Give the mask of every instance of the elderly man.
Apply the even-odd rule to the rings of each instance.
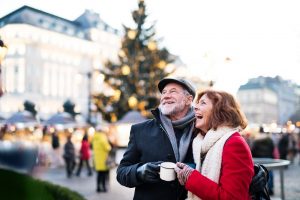
[[[145,122],[131,126],[130,139],[127,150],[124,155],[117,170],[117,179],[120,184],[129,187],[135,187],[134,199],[165,200],[185,199],[186,195],[185,189],[179,184],[177,180],[168,182],[159,179],[159,163],[166,161],[175,163],[179,161],[186,163],[193,163],[191,143],[193,137],[194,117],[194,113],[191,105],[195,95],[195,89],[190,83],[183,79],[169,78],[165,78],[159,82],[158,86],[161,96],[159,107],[152,111],[154,118]]]

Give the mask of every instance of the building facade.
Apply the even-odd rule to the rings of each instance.
[[[65,101],[70,100],[75,103],[77,111],[81,112],[85,118],[88,114],[89,106],[89,96],[91,92],[101,90],[101,76],[94,72],[102,68],[107,60],[118,61],[118,53],[121,43],[121,35],[119,31],[111,27],[100,19],[99,14],[86,10],[83,14],[73,21],[68,20],[27,6],[24,6],[0,18],[0,36],[9,48],[5,59],[2,65],[2,72],[3,88],[5,92],[4,96],[0,100],[0,112],[6,117],[17,111],[22,109],[23,101],[28,100],[35,103],[39,112],[41,118],[45,119],[58,111],[62,111],[62,106]]]
[[[267,123],[265,124],[276,123],[282,125],[286,124],[299,106],[299,97],[297,93],[297,87],[289,81],[283,80],[281,77],[277,76],[273,78],[269,77],[261,77],[251,79],[244,85],[240,86],[239,91],[238,89],[237,97],[245,114],[247,118],[250,123],[255,123],[260,124]]]
[[[275,122],[277,122],[278,116],[278,108],[277,110],[278,99],[276,93],[270,89],[260,86],[256,85],[258,86],[247,87],[243,87],[243,89],[239,90],[237,94],[237,97],[246,116],[249,123],[268,124]]]

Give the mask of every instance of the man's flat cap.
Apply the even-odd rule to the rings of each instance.
[[[167,84],[172,83],[176,83],[182,86],[183,86],[183,88],[187,90],[193,97],[194,98],[196,93],[195,90],[195,89],[187,80],[180,78],[165,78],[161,80],[158,84],[158,88],[161,93],[162,91]]]

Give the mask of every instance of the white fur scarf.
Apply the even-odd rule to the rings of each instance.
[[[219,184],[219,179],[221,167],[223,148],[225,143],[230,136],[236,132],[238,132],[239,128],[220,127],[216,131],[212,130],[209,130],[204,137],[200,134],[197,135],[193,141],[193,154],[194,160],[196,164],[196,170],[200,171],[202,175]],[[188,200],[199,200],[200,198],[188,191]],[[204,161],[201,164],[201,155],[206,154]]]

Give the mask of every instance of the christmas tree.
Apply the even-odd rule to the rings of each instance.
[[[131,28],[123,25],[125,33],[122,40],[121,48],[118,55],[120,62],[116,64],[109,61],[106,64],[104,70],[101,71],[105,77],[104,81],[113,91],[111,96],[107,96],[103,94],[94,95],[93,100],[99,112],[101,112],[104,119],[111,122],[118,120],[130,110],[137,110],[144,116],[149,116],[149,110],[157,106],[159,102],[159,97],[157,87],[158,82],[163,78],[171,73],[166,71],[166,66],[173,61],[172,57],[166,48],[160,48],[158,44],[159,40],[155,38],[155,22],[147,26],[145,24],[147,16],[145,4],[143,0],[138,0],[138,9],[132,12],[132,17],[137,27]]]

